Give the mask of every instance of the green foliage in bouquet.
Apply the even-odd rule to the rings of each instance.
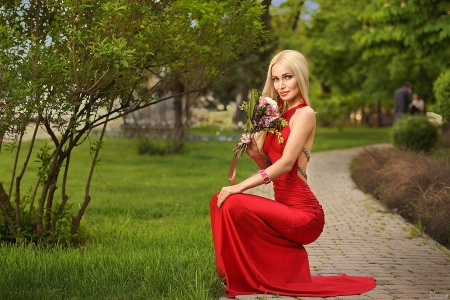
[[[260,132],[270,132],[276,135],[280,144],[284,142],[281,132],[282,128],[288,125],[287,121],[280,116],[280,111],[277,102],[269,97],[260,96],[260,94],[257,89],[252,89],[250,99],[242,104],[239,108],[245,112],[246,129],[244,130],[249,134],[254,134]],[[234,149],[235,153],[240,157],[242,157],[248,145],[244,143]]]

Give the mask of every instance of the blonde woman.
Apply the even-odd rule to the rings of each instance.
[[[314,242],[320,235],[324,228],[325,220],[323,208],[307,184],[307,167],[314,138],[316,123],[314,110],[310,107],[308,98],[309,78],[307,61],[301,53],[291,50],[286,50],[276,54],[270,63],[263,94],[279,101],[283,116],[290,124],[282,130],[284,141],[281,145],[274,134],[268,133],[260,147],[253,136],[243,135],[239,142],[249,144],[246,151],[260,169],[258,173],[235,185],[223,187],[220,192],[214,195],[210,203],[212,232],[214,242],[217,272],[225,282],[227,298],[233,298],[237,295],[261,293],[277,294],[288,296],[314,296],[318,297],[359,294],[374,288],[375,280],[369,277],[331,276],[311,276],[307,254],[304,245]],[[275,201],[263,197],[242,193],[248,189],[273,182]]]

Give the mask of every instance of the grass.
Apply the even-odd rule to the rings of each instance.
[[[312,151],[322,151],[355,147],[381,143],[390,143],[390,138],[389,134],[390,128],[386,127],[382,128],[370,128],[358,126],[348,126],[341,128],[330,128],[318,127],[316,131],[314,143]],[[219,126],[202,126],[191,129],[191,133],[194,135],[205,136],[211,139],[217,139],[218,136],[222,136],[233,137],[236,141],[242,132],[242,130],[234,130],[230,128],[222,128]]]
[[[211,139],[220,135],[239,137],[233,130],[210,127],[194,128],[192,134],[212,137],[209,142],[187,141],[181,153],[171,156],[137,156],[137,141],[108,137],[100,156],[101,161],[91,187],[92,200],[85,214],[82,225],[91,238],[89,243],[79,248],[57,248],[50,250],[43,250],[33,245],[19,246],[0,245],[0,299],[217,299],[224,293],[216,274],[209,219],[209,201],[214,193],[223,186],[228,184],[227,174],[236,141],[222,142]],[[317,132],[314,151],[343,148],[386,142],[387,129],[346,128],[342,131],[320,128]],[[84,197],[84,187],[90,163],[89,148],[87,144],[79,147],[73,155],[68,192],[75,212]],[[0,155],[0,181],[9,182],[14,155],[4,150]],[[241,180],[257,170],[250,159],[244,158],[238,161],[237,181]],[[30,172],[24,179],[25,186],[34,184],[37,163],[31,163]],[[38,148],[45,144],[41,139],[37,144]]]
[[[333,128],[317,128],[313,147],[312,151],[322,151],[355,147],[379,143],[390,143],[389,130],[391,129],[387,127],[381,128],[372,128],[358,127],[344,127],[343,129]]]

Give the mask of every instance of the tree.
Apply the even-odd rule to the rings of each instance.
[[[260,3],[263,12],[260,16],[260,21],[263,26],[265,32],[263,41],[255,50],[251,55],[243,54],[239,57],[239,61],[228,68],[222,79],[214,87],[213,91],[214,95],[222,104],[228,104],[233,97],[237,105],[233,121],[236,124],[244,120],[244,113],[239,108],[243,101],[247,100],[251,88],[262,89],[269,58],[277,47],[277,37],[272,34],[270,9],[273,0],[258,0],[254,3]],[[246,0],[241,2],[247,2]]]
[[[342,121],[351,111],[374,103],[374,99],[381,98],[373,94],[369,97],[363,92],[368,70],[376,67],[361,60],[362,51],[352,36],[359,30],[361,25],[357,18],[358,14],[363,10],[366,3],[354,0],[340,0],[336,1],[326,0],[316,1],[318,8],[311,12],[311,18],[304,34],[307,43],[305,51],[310,63],[312,81],[311,85],[316,87],[314,98],[315,108],[318,112],[318,122],[324,125],[333,125],[337,120]]]
[[[363,49],[362,58],[366,61],[374,61],[382,65],[386,76],[392,83],[390,87],[397,87],[407,80],[413,82],[413,89],[418,91],[426,98],[433,100],[432,85],[438,76],[447,69],[449,65],[447,49],[450,45],[450,17],[448,13],[450,6],[449,1],[435,0],[430,1],[412,0],[407,1],[403,0],[372,0],[358,17],[362,25],[359,31],[355,33],[354,38]]]
[[[0,5],[0,43],[2,50],[0,54],[0,136],[18,141],[12,149],[17,153],[8,190],[0,184],[1,220],[9,231],[11,241],[52,239],[61,218],[67,216],[69,197],[66,193],[67,177],[73,149],[87,140],[91,143],[92,163],[85,189],[85,196],[76,215],[72,216],[66,237],[73,242],[83,215],[90,201],[90,184],[108,121],[118,118],[147,106],[172,98],[206,89],[222,74],[224,69],[242,53],[251,51],[262,36],[262,27],[259,21],[261,10],[254,2],[227,0],[160,1],[144,0],[135,1],[123,0],[100,1],[96,0],[71,1],[65,0],[32,0],[23,2],[7,0]],[[22,139],[28,120],[33,117],[36,121],[35,131],[40,126],[44,127],[54,145],[41,148],[37,154],[40,162],[39,179],[32,193],[29,207],[24,209],[21,181],[31,159],[36,131],[28,149],[22,168],[19,168],[19,154],[23,147]],[[182,85],[177,94],[160,98],[161,92],[175,83]],[[93,128],[102,126],[100,138],[91,142],[89,135]],[[28,213],[36,216],[30,221],[25,220]],[[56,192],[60,186],[60,197]]]
[[[307,8],[305,4],[306,0],[286,0],[278,6],[272,6],[271,9],[272,16],[271,21],[272,34],[275,36],[278,43],[277,47],[279,51],[287,49],[293,49],[302,52],[305,50],[305,36],[303,32],[306,20],[305,20],[303,15],[307,13]]]
[[[353,109],[358,106],[373,107],[376,112],[382,107],[393,108],[393,92],[406,81],[412,81],[414,90],[432,101],[432,83],[449,65],[446,52],[450,42],[450,18],[448,11],[450,7],[448,1],[392,0],[376,0],[368,1],[340,0],[336,1],[324,0],[316,0],[319,6],[311,22],[312,27],[308,32],[308,37],[313,39],[308,56],[311,60],[313,77],[320,81],[323,91],[340,102],[345,98],[348,107]]]
[[[449,128],[450,118],[450,70],[446,70],[448,71],[442,73],[433,84],[433,88],[434,94],[436,98],[436,104],[437,112],[443,117],[445,125],[444,126],[446,132]]]

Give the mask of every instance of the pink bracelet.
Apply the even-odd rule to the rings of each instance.
[[[265,170],[266,169],[261,169],[260,171],[259,169],[259,174],[260,174],[264,181],[264,184],[267,184],[271,182],[271,181]]]

